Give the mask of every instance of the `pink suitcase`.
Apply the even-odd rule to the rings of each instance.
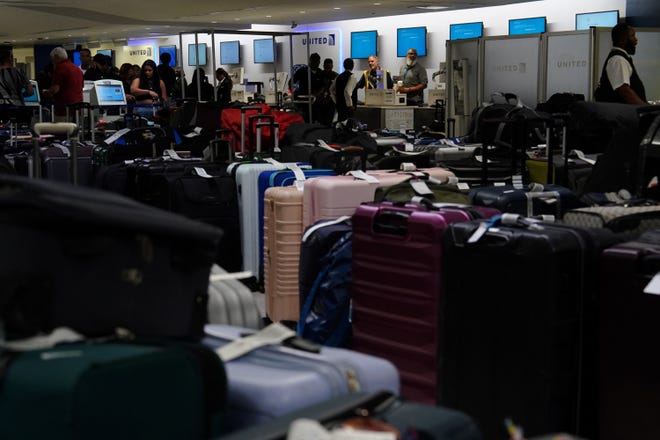
[[[279,321],[284,320],[297,321],[299,317],[299,294],[298,279],[300,248],[303,229],[302,222],[302,213],[303,191],[295,186],[271,187],[266,190],[264,196],[264,285],[266,314],[273,321]]]
[[[303,227],[307,227],[319,220],[337,218],[344,215],[352,215],[356,207],[365,202],[372,202],[377,187],[395,185],[409,178],[411,173],[393,170],[373,170],[366,173],[356,172],[350,175],[338,176],[325,176],[305,181],[303,200]],[[443,181],[454,174],[446,169],[437,167],[417,171]]]
[[[488,218],[498,213],[496,209],[471,206],[459,208],[432,208],[410,204],[399,206],[385,202],[359,205],[352,218],[353,225],[352,348],[357,351],[385,358],[393,362],[400,372],[403,397],[420,402],[434,404],[439,394],[438,373],[441,361],[438,356],[440,320],[439,312],[442,281],[441,266],[442,258],[441,237],[450,223],[466,221],[481,217]]]

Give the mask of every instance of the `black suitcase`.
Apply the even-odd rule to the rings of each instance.
[[[595,269],[601,250],[616,241],[614,234],[606,230],[586,230],[551,224],[536,223],[516,215],[503,214],[506,224],[496,224],[485,231],[488,224],[476,221],[451,224],[443,236],[443,272],[445,291],[440,303],[441,325],[439,351],[442,362],[440,369],[440,404],[466,412],[475,418],[486,438],[505,438],[504,419],[510,417],[523,427],[526,435],[534,436],[552,432],[566,432],[592,438],[594,433],[595,383],[594,351]]]
[[[183,217],[144,205],[116,194],[54,182],[1,175],[0,180],[0,239],[3,244],[0,250],[0,311],[8,337],[19,337],[49,330],[58,326],[66,326],[88,336],[105,336],[114,333],[119,326],[138,335],[196,339],[202,335],[205,320],[208,279],[221,234],[220,230]]]
[[[601,285],[598,294],[599,305],[598,314],[598,431],[597,439],[610,440],[627,438],[631,439],[648,440],[660,438],[660,424],[657,419],[660,412],[660,381],[656,378],[660,367],[660,351],[654,348],[660,329],[658,318],[660,311],[660,293],[657,281],[660,270],[660,229],[644,233],[638,239],[607,248],[602,255]],[[652,279],[656,279],[656,288],[650,286]]]
[[[344,426],[362,428],[366,426],[376,426],[389,432],[398,432],[400,439],[480,440],[482,436],[474,422],[468,415],[454,410],[402,400],[387,391],[375,393],[357,393],[335,398],[323,403],[288,414],[275,420],[219,437],[218,440],[285,440],[292,422],[301,419],[313,419],[329,429]]]

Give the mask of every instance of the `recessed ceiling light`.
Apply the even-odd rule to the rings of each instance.
[[[439,10],[446,9],[449,7],[445,6],[435,5],[431,5],[429,6],[416,6],[417,9],[432,10]]]
[[[341,10],[341,8],[339,7],[335,7],[332,9],[337,10]]]
[[[272,18],[272,15],[266,15],[266,18]]]
[[[302,10],[298,12],[301,14],[305,14],[307,12],[303,10]]]
[[[372,4],[375,6],[379,6],[382,4],[380,2],[376,2]]]

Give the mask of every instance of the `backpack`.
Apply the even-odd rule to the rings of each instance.
[[[351,336],[350,309],[352,278],[352,231],[345,233],[322,259],[321,269],[301,309],[301,314],[298,323],[297,332],[301,337],[323,345],[337,347],[344,347],[348,345]]]

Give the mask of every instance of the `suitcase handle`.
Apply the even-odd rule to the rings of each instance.
[[[400,236],[405,236],[408,232],[408,220],[410,216],[410,213],[402,211],[384,210],[376,214],[373,226],[374,232]]]

